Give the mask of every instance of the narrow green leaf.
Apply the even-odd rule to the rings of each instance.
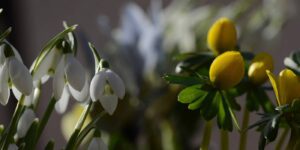
[[[35,144],[38,139],[36,138],[37,134],[38,126],[39,122],[38,119],[35,119],[31,126],[30,127],[27,133],[27,134],[24,139],[25,139],[25,142],[26,144],[24,149],[30,150],[35,149]]]
[[[199,98],[195,101],[191,103],[188,105],[188,109],[193,110],[197,109],[201,107],[202,103],[205,99],[208,94],[209,93],[205,93],[204,95]]]
[[[221,129],[228,130],[228,131],[232,131],[233,128],[231,116],[229,111],[227,103],[226,104],[225,99],[222,98],[219,105],[219,110],[217,118],[218,127]]]
[[[75,32],[71,32],[67,33],[67,39],[69,42],[71,46],[71,48],[74,52],[75,56],[77,53],[77,46],[78,44],[77,39],[74,33]],[[63,21],[63,25],[65,29],[67,29],[70,27],[68,26],[66,21]]]
[[[202,109],[200,110],[202,115],[206,121],[208,121],[212,119],[214,117],[215,117],[218,111],[219,101],[221,97],[220,96],[219,92],[211,92],[207,95],[205,99],[206,105],[200,108]]]
[[[45,148],[45,150],[54,150],[55,142],[52,140],[50,140],[47,144]]]
[[[229,111],[234,124],[238,131],[240,132],[241,130],[238,123],[236,116],[231,107],[230,104],[226,98],[226,96],[225,98],[222,92],[223,91],[220,91],[221,95],[222,95],[222,99],[226,100],[225,101],[224,105],[225,103],[228,107],[228,109]],[[225,108],[225,105],[224,106]]]
[[[259,105],[258,101],[259,101],[258,97],[256,97],[256,96],[252,90],[251,90],[247,92],[246,97],[246,107],[250,112],[253,111],[258,111],[259,109]]]
[[[277,136],[278,132],[279,126],[281,115],[282,114],[277,114],[279,115],[276,115],[269,121],[265,127],[263,132],[264,136],[265,139],[269,142],[271,142],[275,140]]]
[[[88,44],[90,48],[90,49],[92,52],[94,57],[95,65],[95,71],[97,71],[99,63],[100,63],[101,59],[101,58],[95,47],[92,43],[89,42]]]
[[[0,36],[0,42],[4,42],[2,41],[11,33],[12,29],[10,26],[9,28],[4,31]]]
[[[229,93],[225,93],[226,98],[228,101],[230,105],[233,109],[238,111],[241,110],[241,106],[237,103],[235,98],[231,95]]]
[[[201,90],[201,85],[194,85],[196,86],[191,86],[184,89],[179,93],[178,97],[178,101],[182,103],[190,103],[200,98],[206,94],[206,92]]]
[[[275,111],[275,107],[273,103],[271,101],[267,94],[263,88],[259,88],[255,89],[255,94],[257,98],[258,96],[259,100],[258,102],[260,103],[260,104],[264,112],[269,113],[273,113]]]

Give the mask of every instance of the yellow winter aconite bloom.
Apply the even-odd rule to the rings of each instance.
[[[288,69],[285,69],[281,71],[278,77],[276,76],[268,70],[266,71],[273,88],[275,94],[277,99],[277,102],[279,106],[282,105],[289,104],[296,98],[300,98],[300,91],[299,93],[300,85],[300,78],[292,71]]]
[[[217,87],[221,89],[228,89],[235,86],[236,85],[241,81],[244,75],[244,62],[243,58],[239,52],[235,51],[228,51],[216,57],[215,59],[210,66],[209,75],[211,82]]]
[[[69,139],[72,134],[74,131],[76,125],[81,115],[84,110],[84,106],[83,106],[79,104],[75,104],[70,112],[66,113],[62,118],[61,124],[62,132],[65,138],[65,139]],[[89,123],[92,119],[90,115],[88,115],[84,123],[83,128]],[[81,143],[85,143],[86,142],[85,140]]]
[[[233,22],[227,18],[220,18],[212,25],[208,32],[207,37],[207,44],[210,50],[211,50],[217,55],[229,50],[234,50],[237,45],[237,32],[235,26]]]
[[[248,71],[248,76],[250,81],[255,84],[258,85],[262,84],[266,81],[268,77],[267,78],[266,70],[274,71],[273,70],[273,60],[271,55],[267,53],[263,52],[258,54],[257,54],[254,59],[253,59]]]

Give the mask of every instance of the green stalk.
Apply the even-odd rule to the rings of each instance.
[[[245,106],[243,117],[242,126],[242,131],[240,133],[240,141],[239,150],[246,150],[247,142],[247,129],[249,122],[249,112]]]
[[[221,145],[220,149],[223,150],[229,150],[229,138],[228,131],[224,130],[221,129],[220,131],[221,141]]]
[[[205,122],[204,130],[204,134],[203,135],[201,144],[199,150],[208,150],[209,148],[209,147],[211,136],[213,124],[211,119],[210,121]]]
[[[68,142],[66,146],[66,150],[73,150],[75,149],[76,141],[77,143],[77,138],[84,123],[90,111],[90,109],[93,103],[91,100],[90,103],[88,105],[82,113],[79,120],[78,121],[75,127],[75,130],[71,136],[69,141]]]
[[[13,141],[13,136],[14,132],[16,129],[18,122],[19,119],[22,113],[24,107],[23,105],[25,97],[26,96],[22,95],[16,107],[15,111],[13,115],[12,120],[10,124],[7,129],[9,129],[6,132],[7,134],[4,133],[2,138],[0,142],[1,142],[1,148],[3,144],[3,149],[7,149],[9,144],[10,144],[11,141]]]
[[[44,129],[47,124],[50,117],[54,109],[56,103],[56,99],[53,97],[52,97],[43,116],[39,124],[37,131],[35,146],[37,143],[37,142],[41,135]]]
[[[289,128],[288,130],[288,128],[284,128],[284,130],[282,134],[280,136],[275,148],[275,150],[281,150],[282,148],[287,135],[288,135]]]

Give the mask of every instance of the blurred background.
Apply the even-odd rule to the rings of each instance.
[[[209,27],[217,18],[225,16],[231,18],[236,22],[239,32],[239,43],[243,51],[251,51],[258,52],[263,51],[271,53],[274,57],[276,73],[284,67],[283,60],[291,51],[299,49],[300,21],[299,10],[300,2],[295,0],[242,0],[238,1],[228,0],[161,0],[137,0],[133,1],[123,0],[50,0],[46,1],[28,0],[24,1],[10,0],[0,0],[0,7],[5,10],[0,17],[0,32],[11,26],[13,30],[8,40],[16,47],[23,57],[24,62],[28,68],[44,45],[55,35],[63,30],[62,21],[66,20],[69,25],[78,24],[76,32],[79,44],[78,57],[92,77],[93,73],[93,58],[87,46],[87,41],[93,42],[102,56],[109,61],[112,67],[122,78],[125,82],[127,92],[125,100],[121,101],[116,113],[111,117],[106,118],[98,125],[111,136],[109,142],[116,145],[111,149],[197,149],[201,138],[201,119],[198,111],[189,111],[185,105],[177,103],[176,95],[180,87],[170,87],[160,77],[165,73],[175,73],[176,61],[172,60],[177,53],[203,51],[207,50],[206,43],[206,35]],[[66,142],[61,130],[61,119],[63,115],[54,112],[50,119],[39,145],[41,149],[50,139],[54,139],[57,149],[62,147]],[[11,101],[7,107],[0,106],[0,122],[8,123],[14,108],[16,101]],[[50,92],[43,92],[38,116],[42,115],[51,95],[51,81],[42,88]],[[258,134],[252,130],[249,134],[248,149],[257,149]],[[219,137],[215,126],[216,133],[212,136],[212,149],[218,149]],[[234,142],[240,137],[234,131],[230,139],[233,148],[237,150],[237,146]],[[252,117],[250,123],[254,122],[258,118]],[[243,100],[239,102],[243,107]],[[271,145],[266,149],[272,149]],[[69,105],[69,110],[73,107]]]

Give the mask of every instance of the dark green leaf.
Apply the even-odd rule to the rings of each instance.
[[[221,96],[219,92],[215,93],[214,92],[214,96],[211,100],[210,98],[210,103],[209,103],[205,106],[201,108],[201,113],[205,120],[208,120],[206,121],[210,120],[217,115],[219,106],[219,101],[221,101]]]
[[[50,140],[47,144],[45,148],[45,150],[53,150],[54,148],[55,143],[54,142],[53,140]]]
[[[186,86],[189,86],[197,84],[202,84],[207,83],[206,79],[205,81],[201,79],[198,77],[188,77],[173,75],[168,74],[163,77],[163,78],[171,84],[178,84]]]
[[[259,141],[259,150],[264,150],[266,143],[267,142],[265,138],[264,139],[264,135],[265,134],[261,133]]]
[[[275,140],[277,136],[278,132],[278,131],[280,120],[281,115],[279,114],[275,116],[267,123],[267,124],[264,129],[263,134],[264,134],[264,138],[269,142],[271,142]]]
[[[182,103],[190,103],[206,95],[207,92],[201,90],[201,85],[193,85],[195,86],[191,86],[184,89],[179,93],[178,97],[178,101]]]
[[[34,121],[30,127],[27,133],[27,134],[24,139],[25,139],[25,144],[26,142],[25,149],[31,150],[29,149],[35,149],[35,145],[36,141],[37,140],[39,139],[36,139],[39,122],[37,118],[35,121],[34,119]]]
[[[264,90],[263,88],[257,88],[256,90],[255,88],[255,93],[253,94],[257,95],[255,96],[259,98],[259,99],[258,103],[259,102],[261,106],[264,111],[264,112],[271,113],[275,111],[275,107],[274,105],[269,98],[267,94]]]
[[[258,100],[259,102],[259,97],[256,97],[255,92],[251,90],[249,91],[248,92],[246,96],[246,105],[247,109],[251,112],[252,111],[258,111],[259,109],[259,105]]]
[[[226,95],[225,99],[226,98],[227,99],[231,108],[233,108],[233,109],[238,111],[241,110],[241,106],[237,103],[235,98],[231,95],[229,94],[231,93],[226,93],[225,97]]]
[[[220,105],[219,103],[219,109],[217,119],[217,123],[220,129],[229,130],[227,131],[232,131],[233,128],[232,121],[229,110],[228,111],[228,106],[226,102],[225,103],[225,99],[223,99],[219,101]]]
[[[191,103],[188,105],[188,109],[193,110],[197,109],[201,107],[202,103],[205,99],[207,95],[207,93],[204,93],[206,94],[202,96],[195,101]]]

